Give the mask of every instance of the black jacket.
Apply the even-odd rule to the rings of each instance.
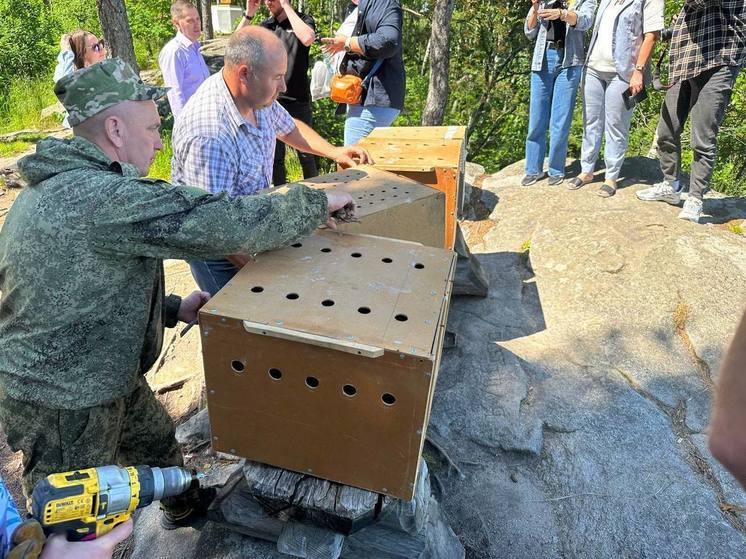
[[[360,0],[358,7],[358,19],[353,36],[357,37],[364,56],[352,53],[346,56],[342,64],[343,72],[357,75],[364,78],[368,73],[377,59],[385,59],[370,81],[362,102],[364,106],[390,107],[402,110],[404,104],[405,88],[405,71],[402,56],[402,35],[403,15],[399,0]]]

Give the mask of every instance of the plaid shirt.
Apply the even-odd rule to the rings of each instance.
[[[721,66],[742,66],[746,57],[746,0],[686,0],[674,24],[669,57],[669,82],[673,84],[693,78],[710,69]]]
[[[206,80],[189,100],[176,120],[172,138],[173,157],[171,162],[172,182],[176,184],[198,186],[212,193],[226,192],[232,197],[249,194],[268,187],[271,183],[276,137],[282,137],[293,131],[296,125],[289,113],[276,101],[267,108],[255,110],[258,127],[253,126],[239,112],[223,79],[221,71]]]

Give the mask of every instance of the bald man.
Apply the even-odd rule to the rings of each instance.
[[[15,200],[0,234],[0,421],[11,449],[23,452],[23,489],[28,497],[35,483],[50,474],[110,464],[168,466],[183,464],[170,418],[143,378],[160,353],[165,328],[193,320],[210,294],[198,291],[183,298],[165,295],[162,259],[214,258],[227,253],[249,254],[290,245],[326,221],[332,211],[353,202],[350,196],[297,186],[284,195],[233,198],[212,195],[201,189],[143,178],[161,145],[156,99],[166,90],[143,84],[128,65],[116,58],[90,66],[58,81],[54,91],[68,112],[75,137],[70,140],[45,139],[39,143],[35,154],[22,158],[18,167],[29,184]],[[186,525],[208,506],[210,492],[192,493],[162,501],[164,528]]]
[[[371,162],[368,152],[358,146],[334,147],[305,123],[294,119],[276,100],[286,89],[284,79],[287,67],[287,56],[285,46],[271,31],[255,26],[247,26],[234,33],[227,45],[223,70],[207,79],[185,106],[173,130],[172,180],[178,184],[196,185],[212,193],[226,192],[232,197],[248,195],[271,186],[276,138],[300,151],[330,158],[342,167]],[[210,260],[190,261],[193,276],[202,290],[214,294],[226,284],[246,261],[245,257],[229,257]]]

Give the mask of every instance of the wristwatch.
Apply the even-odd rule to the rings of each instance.
[[[253,16],[251,16],[247,13],[249,12],[244,12],[244,16],[243,17],[247,20],[251,21],[253,18]]]
[[[351,38],[353,37],[349,36],[351,37],[347,37],[344,44],[344,51],[346,52],[350,52],[351,48]]]
[[[644,70],[644,66],[635,64],[634,69],[641,72],[645,71]]]

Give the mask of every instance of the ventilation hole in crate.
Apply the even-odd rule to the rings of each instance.
[[[355,396],[357,394],[357,390],[355,386],[347,384],[348,385],[344,385],[342,390],[344,395],[351,397]]]
[[[363,255],[362,254],[358,252],[354,252],[350,255],[354,258],[359,258]]]
[[[369,314],[371,311],[371,309],[367,307],[363,306],[358,308],[358,312],[361,314]]]
[[[396,402],[396,397],[392,394],[388,393],[384,393],[381,398],[384,404],[388,406],[393,406]]]
[[[358,200],[362,200],[363,198],[364,197],[361,196],[357,197]]]
[[[409,191],[404,191],[404,194],[409,194]]]
[[[395,186],[391,188],[393,189],[394,190],[398,189],[399,188]]]
[[[398,321],[403,322],[408,320],[408,316],[403,314],[396,314],[394,318]]]
[[[414,266],[414,268],[419,269],[423,269],[425,268],[424,264],[420,263],[415,263]]]
[[[398,195],[394,194],[393,197],[398,197]]]
[[[332,251],[332,249],[328,247],[326,247],[319,250],[322,252],[327,253],[328,253]],[[359,205],[358,208],[360,207]]]
[[[288,293],[286,296],[287,299],[291,300],[295,300],[299,298],[299,295],[296,293]]]
[[[245,370],[245,365],[242,361],[238,360],[233,360],[231,363],[231,367],[234,372],[239,373],[243,373]]]
[[[264,288],[261,286],[253,286],[250,291],[254,293],[260,293],[264,291]]]
[[[394,261],[391,258],[387,257],[383,258],[380,260],[384,263],[391,263]]]
[[[369,205],[373,205],[375,203],[373,202],[369,202]]]
[[[332,300],[329,299],[325,300],[324,300],[321,302],[322,306],[329,307],[333,306],[336,303]]]
[[[317,378],[312,376],[309,376],[305,378],[305,383],[308,388],[314,389],[318,387],[320,383],[318,379]]]
[[[302,247],[302,243],[298,242],[299,243],[295,243],[291,245],[291,246],[295,248],[299,248]]]
[[[362,207],[359,205],[357,205],[356,208],[359,209]]]
[[[384,190],[381,190],[381,193],[385,193],[386,192],[385,188]]]
[[[270,368],[268,371],[269,376],[273,379],[275,380],[279,380],[281,379],[283,374],[282,371],[276,368]]]

